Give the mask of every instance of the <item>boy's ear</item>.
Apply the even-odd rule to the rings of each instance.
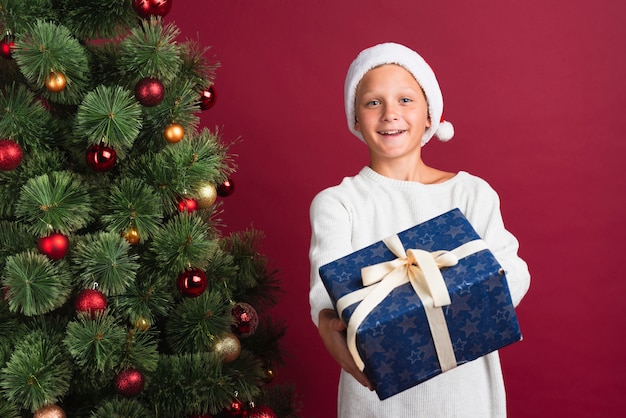
[[[360,126],[358,120],[355,120],[354,127],[354,129],[358,132],[360,132]]]

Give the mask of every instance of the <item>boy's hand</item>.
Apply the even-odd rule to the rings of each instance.
[[[318,329],[321,337],[328,351],[338,364],[364,386],[373,391],[373,388],[368,378],[356,365],[353,358],[348,349],[346,339],[346,325],[337,315],[335,311],[331,309],[323,309],[319,315],[319,324]]]

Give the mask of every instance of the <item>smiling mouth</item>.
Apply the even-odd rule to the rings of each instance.
[[[396,135],[404,133],[407,130],[391,130],[389,131],[379,131],[378,133],[381,135]]]

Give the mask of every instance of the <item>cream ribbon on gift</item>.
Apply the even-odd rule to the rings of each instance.
[[[352,356],[360,370],[364,369],[364,363],[359,354],[356,345],[356,334],[360,325],[373,309],[384,300],[391,291],[409,281],[423,304],[442,372],[455,368],[457,363],[442,307],[450,305],[451,301],[440,268],[455,266],[459,259],[488,248],[486,243],[479,239],[468,242],[450,251],[436,251],[432,252],[416,249],[405,250],[402,243],[396,234],[382,241],[398,258],[362,268],[361,273],[364,287],[337,300],[337,310],[340,316],[345,308],[357,302],[361,301],[350,318],[347,331],[347,344]]]

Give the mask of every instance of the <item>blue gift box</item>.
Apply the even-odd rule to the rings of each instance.
[[[498,262],[460,210],[454,209],[430,220],[320,267],[320,276],[336,308],[348,326],[348,339],[353,355],[373,384],[380,399],[386,399],[455,367],[471,361],[521,339],[521,334],[504,272]],[[362,268],[372,269],[372,264],[386,272],[395,271],[377,283],[367,286],[363,284]],[[452,261],[439,262],[434,273],[431,261],[423,262],[425,253],[430,260],[449,259],[452,253]],[[421,260],[416,268],[413,253]],[[392,247],[394,242],[403,248]],[[402,257],[397,253],[406,250]]]

